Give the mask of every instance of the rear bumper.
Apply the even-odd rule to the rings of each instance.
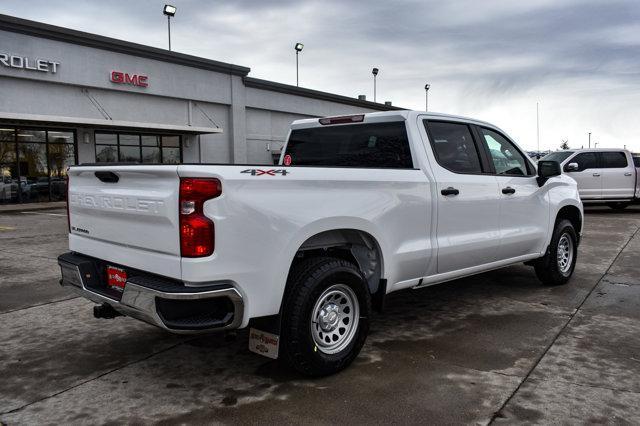
[[[186,286],[173,280],[169,280],[136,271],[128,277],[124,290],[120,293],[109,290],[103,282],[102,261],[89,257],[73,253],[67,253],[59,256],[58,261],[62,274],[61,285],[96,303],[107,303],[120,313],[146,322],[175,333],[202,333],[218,330],[238,328],[243,321],[244,305],[241,294],[232,286],[226,283],[203,286]]]

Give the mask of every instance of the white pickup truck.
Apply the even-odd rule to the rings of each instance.
[[[72,166],[69,171],[69,252],[59,257],[63,284],[100,305],[93,309],[97,318],[124,314],[181,334],[250,327],[250,349],[277,358],[306,375],[327,375],[345,368],[358,354],[366,338],[373,309],[381,309],[386,294],[402,289],[423,287],[521,262],[532,265],[541,281],[548,285],[565,284],[573,274],[583,222],[583,210],[575,181],[562,175],[558,162],[540,162],[537,169],[521,149],[498,128],[484,122],[453,116],[407,111],[400,111],[294,121],[278,166],[185,164],[177,165],[124,165],[108,164]]]
[[[604,203],[613,209],[620,210],[626,208],[631,204],[640,200],[640,181],[638,173],[637,161],[630,152],[624,149],[600,148],[596,149],[585,149],[558,151],[549,154],[542,159],[560,162],[563,172],[577,181],[580,197],[584,203]]]

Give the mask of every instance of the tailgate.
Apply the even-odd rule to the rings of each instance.
[[[180,256],[178,213],[179,181],[176,165],[150,165],[114,165],[112,166],[86,166],[72,167],[69,172],[69,209],[71,234],[95,241],[101,247],[113,245],[171,255]]]

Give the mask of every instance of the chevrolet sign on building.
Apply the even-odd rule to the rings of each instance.
[[[270,165],[278,154],[293,120],[314,116],[340,115],[396,109],[389,106],[342,96],[249,77],[250,68],[8,16],[0,14],[0,204],[65,200],[67,195],[65,178],[68,166],[81,163],[125,162],[166,164],[187,163],[246,163]]]
[[[12,55],[4,53],[0,53],[0,64],[6,67],[17,68],[21,68],[27,70],[56,73],[60,62],[50,61],[52,60],[36,59],[32,59],[26,56]]]

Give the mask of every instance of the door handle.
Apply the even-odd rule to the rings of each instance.
[[[459,194],[459,190],[455,188],[451,187],[449,187],[441,190],[441,194],[445,196],[453,195],[457,195]]]
[[[503,188],[502,191],[503,194],[513,194],[517,191],[514,188],[510,187],[505,187],[507,188]]]
[[[632,173],[631,172],[627,172],[623,175],[628,176],[632,176]]]
[[[594,178],[595,177],[599,177],[600,175],[600,173],[593,173]]]

